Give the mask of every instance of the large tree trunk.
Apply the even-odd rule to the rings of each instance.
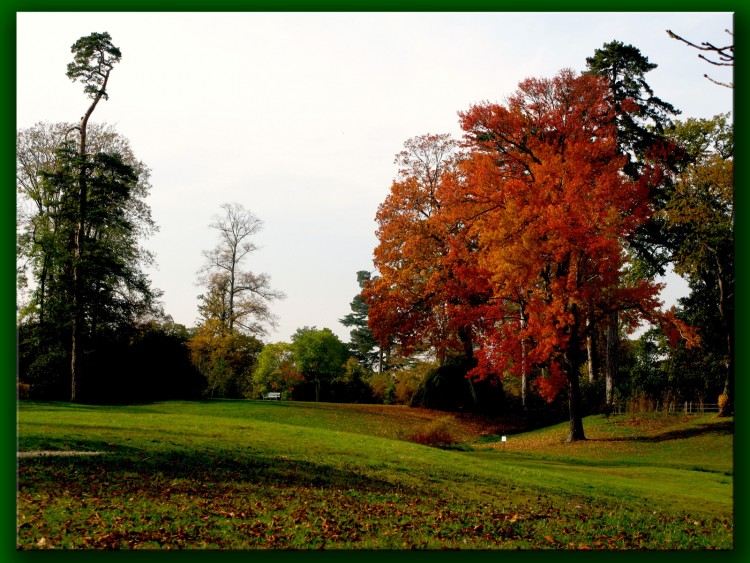
[[[467,366],[473,366],[474,362],[474,348],[472,331],[470,327],[460,327],[457,332],[463,348],[465,360]]]
[[[462,327],[458,329],[458,335],[463,347],[465,359],[466,371],[467,372],[475,366],[474,349],[472,331],[470,327]],[[466,380],[468,384],[473,403],[475,408],[478,404],[478,398],[472,380],[467,377]]]
[[[605,384],[605,404],[609,407],[613,406],[614,396],[614,388],[618,366],[619,332],[619,313],[615,311],[609,314],[609,320],[607,328],[606,347]]]
[[[570,421],[567,442],[572,442],[586,439],[584,432],[582,420],[583,415],[580,391],[579,378],[581,363],[581,345],[579,331],[577,321],[573,325],[567,351],[565,356],[568,372],[567,374],[569,386],[568,401]],[[577,316],[574,305],[573,310],[574,318]]]
[[[576,371],[576,375],[569,375],[569,395],[568,399],[570,420],[569,425],[569,432],[567,442],[572,442],[582,440],[586,440],[582,420],[582,412],[579,381]]]
[[[588,329],[586,340],[588,373],[589,377],[589,382],[594,382],[597,377],[599,369],[599,358],[597,352],[597,332],[596,327],[592,327],[587,320],[587,331]]]
[[[720,417],[730,416],[734,414],[734,339],[733,324],[727,311],[727,304],[726,285],[721,274],[721,267],[719,263],[718,289],[719,287],[719,310],[726,337],[727,353],[725,382],[723,394],[727,396],[727,400],[721,407],[719,413]]]
[[[526,343],[525,339],[521,339],[521,344],[521,399],[522,407],[525,411],[527,407],[526,401],[527,397],[528,385],[527,362],[527,358]]]
[[[84,316],[83,287],[84,283],[82,279],[85,231],[87,208],[86,134],[87,122],[94,108],[95,102],[81,120],[79,155],[81,161],[78,179],[79,192],[78,211],[78,220],[73,241],[73,264],[72,327],[71,350],[71,402],[77,402],[80,397],[79,388],[80,384],[81,366],[80,358],[81,354]]]
[[[526,401],[528,392],[528,372],[527,349],[527,343],[526,338],[522,338],[520,343],[521,347],[521,399],[522,407],[525,411],[527,407]],[[520,305],[520,327],[522,331],[526,328],[526,323],[527,321],[523,304]]]
[[[80,121],[80,144],[79,148],[80,166],[78,181],[79,185],[79,198],[78,221],[73,243],[74,247],[73,278],[71,360],[71,402],[76,402],[80,397],[79,388],[80,384],[81,366],[80,358],[82,347],[83,328],[85,317],[83,292],[84,282],[82,278],[84,254],[84,242],[87,210],[87,125],[90,117],[106,90],[110,72],[106,72],[100,91],[94,98],[92,103]]]
[[[49,253],[43,248],[44,254],[39,280],[39,322],[40,326],[44,325],[46,309],[45,311],[46,301],[46,283],[48,275],[48,271]]]
[[[228,309],[227,313],[229,334],[233,333],[234,319],[235,321],[234,312],[235,279],[235,271],[237,264],[237,248],[238,242],[233,242],[229,281],[230,285],[228,293]]]

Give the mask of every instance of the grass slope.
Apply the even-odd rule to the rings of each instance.
[[[18,504],[18,548],[45,548],[380,549],[426,548],[731,549],[733,545],[733,505],[732,422],[712,416],[589,417],[584,422],[589,441],[565,445],[565,425],[509,436],[507,442],[499,442],[500,425],[457,415],[449,421],[459,446],[448,450],[426,447],[407,439],[446,414],[407,407],[247,401],[207,401],[109,407],[27,402],[19,406]],[[104,452],[96,455],[27,455],[49,451]]]

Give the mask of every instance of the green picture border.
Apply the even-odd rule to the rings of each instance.
[[[68,2],[11,0],[0,7],[0,39],[4,44],[0,52],[0,73],[5,79],[2,91],[3,103],[0,112],[0,170],[5,181],[0,193],[0,266],[0,357],[2,361],[0,385],[1,416],[0,449],[0,556],[3,561],[30,561],[53,556],[48,553],[17,552],[15,548],[16,416],[16,334],[14,298],[15,292],[15,231],[10,230],[15,220],[15,184],[12,178],[15,149],[15,78],[16,12],[41,11],[537,11],[621,11],[625,10],[601,10],[604,4],[590,0],[575,0],[565,3],[549,0],[538,0],[531,5],[501,0],[470,0],[463,2],[440,0],[361,0],[357,2],[330,0],[245,1],[233,0],[186,0],[181,2],[158,0],[112,0],[106,3],[78,0]],[[736,391],[740,414],[736,417],[735,454],[735,549],[730,552],[599,552],[595,553],[567,552],[367,552],[185,552],[175,557],[194,559],[219,558],[223,560],[244,561],[248,558],[267,561],[346,561],[355,557],[358,561],[495,561],[508,557],[523,561],[553,558],[580,561],[589,557],[624,558],[677,559],[681,562],[719,560],[744,561],[748,553],[748,538],[742,534],[747,528],[747,465],[744,444],[747,434],[745,400],[748,385],[741,375],[749,373],[746,349],[746,328],[737,321]],[[630,0],[626,11],[711,11],[734,12],[735,48],[739,51],[738,64],[735,70],[735,100],[744,100],[737,92],[745,92],[746,49],[743,42],[747,36],[747,10],[737,2],[719,0],[715,2]],[[55,552],[54,557],[69,559],[74,557],[143,558],[154,560],[172,556],[156,552],[124,553],[86,552]],[[743,244],[747,239],[748,226],[741,221],[736,223],[737,251],[737,287],[742,288],[749,279]],[[748,195],[742,188],[746,186],[747,164],[740,157],[736,162],[736,207],[738,216],[744,217]],[[741,156],[747,152],[744,137],[747,113],[742,103],[736,104],[734,116],[737,125],[736,150]],[[746,319],[747,298],[742,291],[736,297],[737,319]],[[695,56],[686,49],[685,57]]]

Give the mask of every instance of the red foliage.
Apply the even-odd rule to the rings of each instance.
[[[570,377],[576,377],[581,347],[588,329],[614,310],[650,308],[656,305],[657,286],[647,281],[624,285],[625,254],[622,241],[648,217],[650,182],[659,177],[658,170],[636,183],[620,172],[626,158],[618,154],[615,128],[606,85],[593,75],[575,76],[572,71],[564,71],[551,80],[531,79],[524,81],[506,106],[483,103],[460,114],[467,145],[473,149],[472,158],[466,161],[468,198],[474,205],[471,228],[480,241],[478,264],[492,274],[493,304],[485,319],[480,362],[474,374],[493,368],[516,373],[524,363],[549,367],[550,377],[539,381],[539,390],[550,399],[565,385],[565,379],[554,370],[561,369]]]
[[[377,214],[379,243],[374,256],[380,276],[366,290],[372,330],[382,342],[397,340],[406,349],[427,343],[440,352],[463,345],[478,345],[477,366],[470,374],[477,378],[529,374],[533,366],[546,366],[547,377],[537,379],[537,390],[550,401],[577,374],[585,336],[614,311],[623,311],[630,322],[659,317],[658,285],[648,280],[627,281],[623,275],[628,262],[622,242],[651,216],[650,196],[666,176],[657,165],[646,166],[637,182],[621,172],[628,159],[618,152],[614,115],[609,90],[602,79],[565,70],[551,79],[526,79],[505,105],[481,103],[459,114],[467,152],[458,157],[446,136],[427,136],[410,141],[398,158],[401,173]]]
[[[556,398],[562,388],[566,387],[567,381],[567,376],[556,362],[552,362],[549,368],[549,372],[538,377],[534,380],[534,384],[541,397],[551,402]]]
[[[378,275],[365,289],[363,296],[370,306],[369,322],[375,336],[384,346],[395,342],[404,354],[419,349],[432,348],[440,358],[463,347],[462,338],[467,338],[469,325],[474,317],[465,311],[482,302],[489,290],[484,275],[471,255],[471,241],[465,237],[465,229],[445,201],[447,185],[457,182],[458,167],[457,144],[446,135],[428,135],[407,141],[406,150],[398,155],[396,161],[400,166],[399,176],[392,184],[390,193],[377,212],[379,244],[374,254]]]

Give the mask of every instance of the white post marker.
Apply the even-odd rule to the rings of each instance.
[[[501,438],[502,448],[504,452],[505,448],[505,447],[507,439],[505,435],[502,435]]]

